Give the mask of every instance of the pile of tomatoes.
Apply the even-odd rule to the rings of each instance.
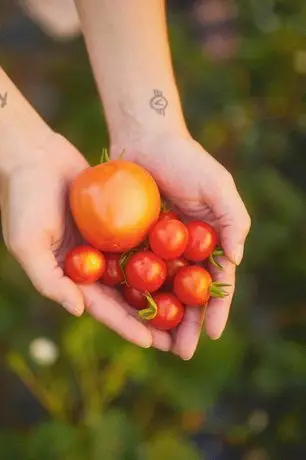
[[[203,264],[209,259],[217,268],[222,268],[214,258],[224,253],[218,246],[218,237],[213,227],[201,221],[182,222],[176,213],[163,207],[158,188],[152,176],[140,166],[126,160],[112,160],[83,171],[73,182],[70,191],[70,206],[75,222],[84,238],[90,244],[76,247],[67,254],[64,269],[66,275],[81,285],[98,281],[119,290],[126,302],[137,310],[141,319],[162,330],[169,330],[177,327],[184,317],[185,308],[205,306],[210,297],[225,297],[224,284],[213,282],[211,275]]]

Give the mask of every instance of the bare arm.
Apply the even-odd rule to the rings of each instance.
[[[44,142],[46,137],[50,135],[51,131],[47,124],[45,123],[19,91],[1,67],[0,70],[0,172],[4,174],[16,166],[22,163],[29,162],[34,160],[39,151],[28,148],[33,145],[33,140],[37,145]]]
[[[184,214],[195,219],[208,221],[218,229],[227,258],[224,262],[224,272],[213,274],[216,280],[232,284],[227,298],[220,300],[211,300],[206,310],[206,332],[213,338],[219,338],[226,324],[235,282],[235,265],[241,262],[245,240],[250,224],[250,219],[238,193],[233,179],[227,170],[221,165],[190,136],[185,124],[172,68],[167,33],[164,0],[75,0],[95,77],[104,107],[110,133],[112,153],[116,156],[122,148],[126,148],[126,157],[141,164],[153,174],[164,194],[172,199]],[[185,359],[189,359],[194,353],[200,333],[203,319],[200,310],[187,309],[171,349]]]
[[[98,87],[104,106],[111,137],[112,143],[120,142],[120,136],[137,136],[143,130],[149,130],[153,132],[159,130],[177,131],[185,129],[179,97],[174,78],[167,35],[164,0],[127,0],[123,2],[119,0],[76,0],[91,61]],[[154,89],[162,93],[154,94]]]

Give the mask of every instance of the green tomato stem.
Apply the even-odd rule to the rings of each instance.
[[[228,287],[231,286],[230,284],[218,282],[213,282],[210,286],[210,296],[216,298],[223,298],[229,295],[228,292],[223,289],[224,287]]]
[[[100,159],[100,163],[105,163],[111,160],[110,159],[110,158],[107,148],[103,148],[102,151],[101,157]]]
[[[138,314],[142,320],[150,320],[156,317],[158,309],[156,304],[150,293],[146,293],[145,296],[147,300],[148,304],[148,307],[144,309],[138,311]]]
[[[215,267],[220,270],[223,270],[223,268],[221,264],[214,258],[218,257],[226,255],[225,254],[223,248],[219,247],[216,247],[214,251],[212,253],[209,258],[210,263]]]

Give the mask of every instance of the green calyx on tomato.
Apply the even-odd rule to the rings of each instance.
[[[110,161],[110,157],[108,151],[108,149],[107,148],[103,148],[102,151],[101,157],[100,159],[100,163],[105,163],[109,161]]]
[[[209,290],[210,296],[216,298],[223,298],[229,295],[228,292],[223,289],[225,287],[229,287],[232,285],[225,283],[218,282],[214,282],[210,284]]]
[[[138,314],[142,320],[149,320],[153,319],[157,316],[158,310],[158,309],[157,305],[150,293],[146,292],[145,294],[148,304],[147,308],[138,311]]]
[[[109,161],[110,161],[110,156],[107,148],[103,148],[102,151],[102,153],[100,159],[100,163],[105,163]],[[125,153],[125,149],[123,149],[121,153],[117,159],[118,160],[122,160]]]
[[[169,202],[168,203],[165,199],[161,199],[161,213],[166,213],[173,210],[172,209],[172,208]]]
[[[126,265],[130,257],[137,252],[137,248],[133,250],[127,251],[121,254],[119,261],[119,265],[123,275],[124,279],[122,282],[122,284],[128,284],[126,279],[125,270]]]
[[[224,251],[222,247],[216,247],[212,253],[209,258],[209,262],[215,267],[220,270],[223,270],[223,266],[216,260],[216,257],[220,257],[225,255]]]

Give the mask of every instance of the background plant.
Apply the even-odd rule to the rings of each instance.
[[[77,460],[102,458],[106,460],[208,459],[228,460],[304,459],[306,454],[304,436],[306,424],[305,308],[306,290],[305,188],[306,96],[306,42],[305,29],[306,7],[302,0],[292,2],[272,1],[267,2],[237,1],[239,16],[239,47],[230,59],[218,60],[203,54],[200,44],[192,34],[188,15],[173,8],[169,17],[174,62],[189,126],[194,136],[233,172],[253,219],[253,228],[248,241],[245,261],[239,272],[237,293],[229,326],[220,342],[211,342],[204,337],[192,362],[184,363],[172,356],[149,350],[141,350],[126,343],[88,317],[73,319],[52,304],[36,294],[17,265],[1,246],[0,341],[2,359],[1,376],[0,458],[8,460],[23,459]],[[22,46],[17,34],[18,12],[9,10],[5,23],[14,33],[15,40],[7,40],[7,34],[0,35],[5,45],[4,63],[14,78],[55,127],[75,143],[92,163],[98,162],[101,147],[108,142],[99,102],[81,40],[63,45],[52,43],[23,19],[24,31]],[[33,85],[42,92],[33,93]]]

